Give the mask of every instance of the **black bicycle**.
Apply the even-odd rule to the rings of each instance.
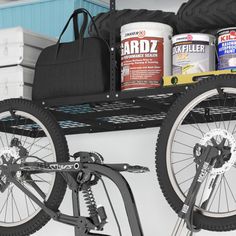
[[[91,231],[102,231],[107,221],[107,216],[104,207],[98,207],[92,191],[92,187],[101,181],[105,189],[110,203],[111,201],[102,177],[108,177],[115,183],[120,191],[123,198],[133,235],[143,235],[134,199],[130,188],[124,177],[119,173],[125,171],[138,173],[148,171],[148,169],[140,166],[131,166],[127,164],[104,164],[102,156],[97,153],[78,152],[71,156],[75,161],[69,161],[69,154],[66,140],[60,126],[49,112],[32,102],[21,99],[13,99],[0,102],[0,219],[0,235],[5,236],[10,235],[23,236],[32,234],[45,225],[51,218],[62,223],[70,225],[75,227],[75,232],[77,236],[95,235],[104,235],[91,233]],[[58,210],[64,196],[67,186],[72,190],[73,212],[73,216],[69,216],[62,213]],[[81,192],[88,208],[88,216],[84,217],[80,215],[79,194]]]
[[[51,218],[55,220],[75,227],[76,235],[104,235],[90,232],[96,230],[101,232],[108,221],[104,207],[97,207],[92,188],[100,181],[104,184],[103,177],[108,177],[116,184],[120,191],[124,201],[131,229],[132,235],[139,236],[143,235],[142,229],[132,192],[127,182],[120,172],[126,171],[138,173],[148,171],[146,167],[132,166],[125,164],[104,164],[102,156],[96,153],[78,152],[71,156],[69,154],[66,140],[60,126],[48,110],[32,102],[21,99],[13,99],[0,102],[0,235],[28,235],[34,233],[46,224]],[[161,129],[157,146],[157,172],[161,187],[167,200],[175,211],[183,218],[188,220],[190,228],[223,231],[235,229],[236,206],[235,185],[236,142],[235,138],[236,130],[236,87],[234,75],[227,75],[205,80],[192,87],[177,100],[172,107]],[[67,184],[72,191],[73,209],[73,216],[65,215],[58,210],[65,193]],[[80,216],[78,196],[81,192],[88,207],[88,216]],[[69,161],[70,157],[75,160]]]

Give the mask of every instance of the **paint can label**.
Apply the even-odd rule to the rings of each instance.
[[[236,68],[236,29],[227,29],[219,32],[218,37],[218,69],[221,70],[232,69]]]
[[[205,72],[212,70],[215,66],[215,62],[214,57],[215,54],[214,49],[215,47],[211,45],[210,39],[208,35],[194,34],[188,34],[184,35],[175,36],[173,40],[173,47],[172,51],[173,61],[172,71],[173,75],[178,75],[191,74]]]
[[[163,62],[164,44],[164,39],[160,37],[148,37],[146,31],[139,31],[131,33],[121,41],[121,89],[124,90],[142,88],[147,88],[160,87],[164,69],[163,68],[164,60]],[[129,35],[132,34],[132,37]]]

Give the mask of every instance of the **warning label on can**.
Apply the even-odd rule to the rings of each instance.
[[[123,90],[141,88],[145,88],[160,87],[160,83],[163,76],[163,59],[164,55],[163,48],[164,39],[159,37],[131,37],[123,40],[121,44],[121,80],[121,89]]]

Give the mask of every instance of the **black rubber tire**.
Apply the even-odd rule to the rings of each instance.
[[[180,8],[177,14],[178,18],[178,24],[177,29],[179,33],[184,33],[199,32],[203,29],[209,29],[224,28],[231,27],[235,26],[236,22],[235,23],[236,15],[236,0],[226,0],[222,1],[216,0],[189,0],[188,2],[183,4]]]
[[[211,34],[209,35],[217,36],[217,34],[220,29],[218,28],[216,29],[204,29],[200,31],[200,33]]]
[[[214,79],[207,79],[192,87],[185,93],[179,97],[173,105],[168,113],[167,117],[164,121],[160,131],[157,143],[156,150],[156,168],[158,180],[162,191],[166,199],[175,212],[179,213],[182,208],[183,203],[179,197],[174,190],[168,175],[166,159],[167,144],[172,127],[175,121],[182,110],[195,98],[201,94],[212,89],[224,87],[232,87],[236,88],[236,82],[235,84],[236,75],[224,75],[222,76],[218,76]],[[193,218],[194,220],[194,225],[201,229],[213,231],[227,231],[236,229],[236,215],[231,217],[219,218],[208,217],[204,215],[202,215],[198,212],[194,212]]]
[[[49,133],[51,137],[55,147],[57,162],[65,162],[69,160],[69,158],[67,142],[63,134],[61,129],[56,121],[49,112],[37,105],[32,102],[21,99],[11,99],[0,102],[0,113],[11,110],[17,110],[26,112],[32,115],[38,119],[45,126]],[[0,227],[0,236],[23,236],[30,235],[34,233],[43,227],[50,219],[50,218],[42,209],[36,216],[27,222],[21,225],[14,227]],[[49,199],[45,202],[46,206],[53,210],[57,211],[64,197],[67,187],[66,183],[61,175],[57,173],[55,180],[53,188]]]
[[[174,31],[176,30],[177,17],[175,13],[169,12],[165,12],[158,10],[152,10],[154,11],[146,10],[137,10],[125,9],[123,10],[117,10],[115,14],[115,26],[116,38],[117,42],[120,42],[120,30],[121,26],[129,23],[138,22],[143,22],[147,21],[156,22],[167,24],[173,27]],[[101,13],[94,17],[95,22],[98,29],[102,37],[107,41],[109,41],[110,33],[110,14],[109,12],[107,13]],[[90,36],[96,36],[96,31],[95,31],[93,26],[91,25],[90,24],[89,31]],[[113,21],[112,24],[114,24]]]

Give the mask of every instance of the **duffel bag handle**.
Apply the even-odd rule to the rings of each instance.
[[[92,16],[89,11],[83,8],[79,8],[81,9],[76,9],[70,17],[63,30],[58,40],[57,44],[56,57],[57,57],[59,50],[60,46],[60,42],[63,35],[67,29],[69,25],[71,20],[73,19],[74,29],[75,37],[76,41],[78,38],[79,42],[79,55],[81,55],[81,53],[83,46],[83,40],[84,36],[88,23],[88,16],[89,16],[96,32],[98,37],[100,38],[105,42],[102,37],[101,37],[95,22]],[[79,33],[78,20],[78,16],[79,14],[83,14],[84,18],[84,20],[80,30],[80,32]],[[108,48],[110,47],[107,44]]]
[[[78,39],[79,37],[83,38],[88,24],[88,17],[86,16],[89,16],[96,32],[98,37],[101,37],[95,22],[92,16],[89,11],[84,8],[79,8],[81,9],[76,9],[71,16],[65,26],[59,38],[58,42],[59,44],[63,35],[67,29],[72,18],[73,18],[74,27],[75,39]],[[80,33],[79,34],[78,27],[78,16],[79,14],[83,14],[84,15],[84,19],[83,23],[81,27]]]
[[[95,29],[97,36],[101,38],[100,34],[97,27],[93,17],[88,10],[87,10],[83,8],[77,10],[83,10],[83,12],[87,14],[90,18],[93,25]],[[75,11],[77,11],[76,9]]]
[[[88,17],[87,12],[84,11],[84,9],[78,9],[73,12],[73,13],[70,17],[62,31],[62,32],[59,38],[57,43],[59,44],[61,40],[62,37],[67,29],[69,25],[71,20],[73,19],[74,27],[75,39],[77,39],[82,36],[83,38],[88,22]],[[83,23],[81,27],[80,33],[79,34],[78,27],[78,16],[79,14],[83,14],[84,15],[84,19]]]

